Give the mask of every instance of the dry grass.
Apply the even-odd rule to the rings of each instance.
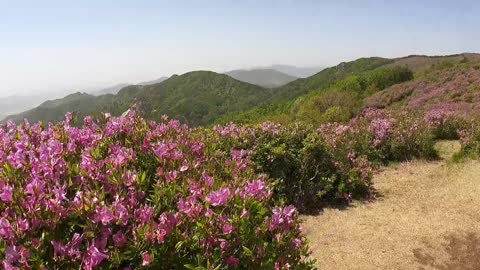
[[[480,234],[480,170],[480,161],[469,161],[463,164],[449,164],[444,160],[435,162],[414,161],[387,168],[374,177],[374,183],[381,195],[374,203],[357,203],[345,210],[327,209],[317,216],[304,216],[304,228],[313,252],[312,256],[318,260],[319,269],[480,269],[480,261],[469,260],[464,258],[477,258],[480,248],[467,241],[462,241],[466,236]],[[458,143],[443,142],[438,145],[442,157],[449,158],[458,148]],[[467,251],[474,254],[469,257]],[[457,263],[464,260],[465,264]]]

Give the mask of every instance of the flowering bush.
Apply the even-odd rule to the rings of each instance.
[[[441,105],[443,106],[438,106],[432,109],[425,114],[424,119],[428,126],[433,129],[433,133],[436,139],[441,139],[454,140],[459,139],[459,131],[464,129],[468,127],[468,117],[464,115],[458,113],[448,105]]]
[[[147,122],[131,113],[126,117],[107,117],[99,120],[85,118],[81,127],[72,125],[72,117],[68,114],[65,121],[56,125],[30,124],[26,121],[18,126],[10,122],[0,128],[0,260],[3,269],[98,269],[135,269],[139,268],[160,269],[224,269],[228,268],[251,269],[311,269],[311,264],[305,257],[309,252],[300,231],[297,210],[291,206],[275,206],[272,196],[270,181],[252,170],[250,151],[238,149],[226,152],[219,151],[199,140],[191,130],[177,121]]]
[[[370,189],[371,183],[372,169],[369,162],[360,157],[353,159],[348,157],[348,152],[340,153],[332,150],[330,145],[309,126],[302,125],[297,123],[289,125],[282,125],[266,122],[261,125],[247,126],[238,126],[234,124],[223,126],[216,126],[208,141],[215,142],[216,148],[225,151],[229,149],[249,149],[251,153],[251,160],[257,172],[266,174],[271,178],[276,179],[274,186],[274,196],[280,200],[293,204],[302,210],[318,207],[319,200],[330,202],[339,199],[343,200],[366,195]]]
[[[474,157],[480,155],[480,132],[478,119],[472,120],[462,129],[458,131],[460,141],[461,145],[461,151],[460,156],[463,155],[473,156]]]
[[[347,156],[350,151],[356,156],[363,156],[373,163],[385,164],[391,161],[399,161],[408,160],[414,158],[433,158],[437,155],[434,146],[434,139],[431,128],[420,118],[410,113],[393,114],[386,111],[368,109],[354,119],[347,125],[332,123],[326,124],[321,126],[318,131],[322,137],[330,146],[335,152],[334,156]]]

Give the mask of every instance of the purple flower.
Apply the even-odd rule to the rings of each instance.
[[[102,207],[102,208],[96,210],[96,219],[95,217],[96,222],[100,222],[105,225],[106,225],[115,220],[115,216],[113,214],[111,210],[106,207]]]
[[[233,256],[229,256],[225,258],[225,262],[230,266],[238,266],[240,264],[240,260],[237,258]]]
[[[84,260],[84,263],[87,269],[92,269],[101,264],[102,261],[109,258],[110,257],[106,254],[99,251],[98,248],[93,245],[90,245],[87,251],[87,255]]]
[[[273,210],[273,214],[270,220],[269,225],[269,229],[272,231],[279,229],[279,228],[286,232],[289,232],[293,225],[295,220],[296,212],[296,208],[292,206],[288,206],[284,208],[276,207]]]
[[[142,266],[147,266],[151,264],[153,260],[153,256],[148,253],[144,253],[142,256]]]
[[[229,188],[225,187],[223,188],[221,188],[217,191],[212,192],[208,195],[206,200],[213,206],[220,206],[226,204],[228,200],[231,196],[231,192]]]
[[[116,247],[122,247],[127,243],[127,239],[125,235],[122,231],[119,231],[113,235],[113,240]]]
[[[255,198],[259,200],[263,200],[268,197],[270,196],[270,189],[262,179],[257,179],[259,180],[255,180],[246,182],[244,192],[244,197],[246,197]]]
[[[222,228],[223,234],[231,234],[233,231],[233,225],[232,225],[228,223],[227,223],[223,225]]]
[[[4,238],[5,239],[10,239],[14,238],[14,235],[13,230],[10,223],[6,218],[2,217],[1,219],[0,217],[0,236]]]
[[[11,202],[13,198],[13,187],[9,186],[3,186],[3,190],[0,194],[0,199],[5,202]]]

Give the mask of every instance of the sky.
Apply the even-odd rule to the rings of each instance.
[[[302,66],[332,66],[341,62],[369,56],[396,57],[414,54],[440,55],[467,52],[480,52],[480,1],[405,0],[401,1],[359,0],[313,1],[291,0],[206,0],[188,1],[176,0],[166,1],[132,0],[41,0],[26,1],[20,0],[0,0],[0,96],[83,91],[124,83],[134,83],[195,70],[209,70],[224,72],[232,69],[279,64]]]

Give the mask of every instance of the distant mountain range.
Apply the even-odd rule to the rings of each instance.
[[[115,95],[110,94],[98,96],[79,92],[60,99],[45,102],[35,108],[20,114],[8,117],[15,121],[20,121],[23,117],[33,121],[58,121],[62,119],[64,114],[69,111],[76,112],[81,116],[103,112],[109,112],[115,115],[119,115],[128,109],[134,104],[139,104],[143,111],[145,117],[152,119],[160,119],[163,114],[179,119],[194,126],[208,124],[224,114],[245,110],[261,103],[271,96],[271,90],[255,85],[236,80],[226,75],[208,71],[197,71],[179,75],[175,75],[162,82],[150,85],[131,85],[123,88]]]
[[[252,69],[240,69],[224,73],[240,81],[249,83],[268,88],[272,88],[282,86],[298,78],[310,76],[312,74],[316,73],[322,69],[321,67],[313,67],[309,68],[284,65],[273,65],[269,67]],[[4,119],[6,116],[20,113],[31,109],[45,101],[68,94],[68,92],[62,93],[47,93],[40,95],[36,95],[22,96],[18,95],[0,98],[0,120]],[[121,83],[112,86],[95,90],[83,91],[94,96],[99,96],[107,94],[117,94],[121,89],[134,84],[126,83]],[[154,80],[141,82],[136,84],[145,86],[159,83],[164,81],[169,78],[164,76]]]
[[[285,85],[286,84],[299,78],[281,72],[273,69],[259,69],[245,70],[242,69],[238,70],[234,70],[224,73],[240,81],[246,82],[267,88],[273,88]]]
[[[222,119],[227,120],[246,119],[250,117],[254,120],[260,116],[276,113],[278,109],[287,114],[291,104],[297,103],[296,109],[303,100],[309,100],[311,93],[318,93],[342,81],[341,87],[347,89],[361,89],[371,94],[382,89],[375,87],[365,89],[364,84],[371,80],[371,76],[382,76],[390,74],[388,70],[375,73],[361,75],[381,68],[398,67],[405,67],[418,73],[448,61],[458,63],[465,61],[478,60],[479,56],[475,54],[461,54],[457,55],[435,57],[414,55],[400,58],[391,59],[375,57],[363,58],[354,61],[341,63],[336,66],[324,69],[310,77],[298,79],[285,83],[294,77],[272,69],[238,70],[222,74],[209,71],[195,71],[186,73],[182,75],[174,75],[167,79],[161,78],[159,82],[146,82],[141,85],[130,85],[122,88],[115,94],[107,94],[98,96],[84,93],[75,93],[60,99],[45,102],[35,108],[19,114],[9,116],[8,119],[19,121],[25,117],[32,121],[58,121],[63,119],[63,115],[69,111],[76,112],[80,117],[86,115],[97,115],[103,112],[109,112],[115,115],[119,115],[135,104],[139,106],[144,117],[148,119],[158,120],[165,114],[194,126],[212,124]],[[273,83],[280,84],[287,83],[278,87],[270,88]],[[309,106],[317,106],[310,102]],[[263,87],[252,83],[265,85]],[[329,106],[327,101],[323,106]],[[332,100],[337,103],[342,101]]]
[[[286,65],[273,65],[269,66],[259,68],[261,69],[272,69],[294,77],[300,78],[304,78],[312,76],[326,68],[326,67],[322,66],[308,67],[301,67]]]
[[[52,98],[65,96],[65,93],[47,93],[40,95],[16,95],[4,97],[0,97],[0,121],[9,115],[17,114],[31,109],[38,106],[44,102],[48,104],[48,100],[52,99]],[[110,87],[104,88],[98,90],[94,90],[88,91],[88,95],[97,96],[108,94],[116,94],[122,89],[132,84],[122,83]],[[137,85],[149,85],[161,82],[169,78],[167,77],[162,77],[156,80],[141,82]],[[72,94],[68,94],[66,98]]]

